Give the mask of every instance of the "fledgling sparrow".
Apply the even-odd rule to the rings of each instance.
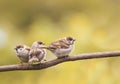
[[[51,52],[57,56],[57,58],[60,58],[68,56],[70,54],[74,47],[74,41],[76,40],[71,37],[65,37],[63,38],[56,40],[58,41],[53,42],[47,47],[45,48],[47,49],[51,51]]]
[[[45,58],[46,56],[45,57],[46,53],[45,49],[41,48],[44,47],[44,43],[40,41],[37,41],[33,43],[29,54],[29,63],[37,63],[35,62],[39,63],[38,62],[40,63],[43,59],[45,61],[47,59]]]
[[[29,59],[29,57],[30,47],[29,47],[25,45],[18,45],[14,48],[17,55],[17,56],[21,62],[19,63],[23,63],[23,62],[27,63]]]

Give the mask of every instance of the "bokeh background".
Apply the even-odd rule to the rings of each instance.
[[[70,54],[73,55],[83,53],[118,50],[120,49],[120,0],[0,0],[0,58],[0,65],[15,64],[19,62],[16,56],[14,51],[14,47],[18,44],[25,44],[30,46],[35,41],[40,41],[38,40],[44,41],[47,45],[51,42],[59,38],[67,36],[71,36],[76,38],[75,50]],[[0,84],[42,84],[87,84],[120,84],[120,57],[114,58],[94,59],[71,62],[63,63],[56,66],[50,67],[50,68],[38,71],[20,71],[6,72],[0,73]],[[51,52],[47,51],[47,61],[56,58]]]

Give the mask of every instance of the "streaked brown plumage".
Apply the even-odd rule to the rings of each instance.
[[[21,63],[24,62],[26,62],[27,63],[29,59],[29,57],[30,47],[29,47],[25,45],[17,45],[15,48],[16,53],[18,58],[20,59]]]
[[[40,63],[44,58],[45,60],[45,53],[46,55],[45,49],[40,48],[43,47],[44,47],[44,43],[42,42],[37,41],[33,43],[29,54],[29,63],[33,63],[38,62]]]
[[[51,51],[53,53],[59,58],[66,56],[68,56],[70,54],[74,47],[74,41],[76,40],[71,37],[66,37],[62,38],[57,40],[58,41],[53,42],[47,47],[45,48]]]

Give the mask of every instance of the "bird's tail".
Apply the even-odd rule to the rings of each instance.
[[[46,46],[45,46],[39,48],[48,49],[50,48]]]
[[[49,50],[54,50],[55,48],[47,46],[43,46],[45,47],[41,47],[41,48]]]

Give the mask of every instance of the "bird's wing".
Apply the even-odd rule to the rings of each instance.
[[[35,54],[35,49],[31,49],[29,53],[29,59],[31,59]]]
[[[36,56],[39,60],[40,62],[43,58],[44,59],[45,54],[44,50],[41,49],[37,49]]]
[[[56,41],[52,43],[51,43],[49,47],[54,49],[61,48],[68,48],[70,46],[64,43],[64,41],[60,40],[59,40],[57,41]]]
[[[36,49],[35,54],[37,57],[41,54],[41,50],[40,49]]]

